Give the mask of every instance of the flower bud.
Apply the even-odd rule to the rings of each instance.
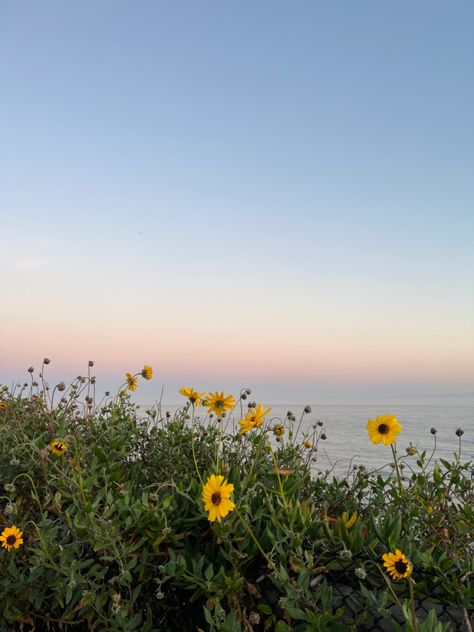
[[[459,437],[460,437],[464,434],[464,430],[462,428],[458,427],[455,432],[455,434]]]
[[[34,371],[34,367],[30,366],[28,369],[28,371],[29,373],[33,373]]]
[[[432,435],[436,435],[437,433],[437,429],[433,427],[432,427],[430,431],[430,432]]]
[[[46,365],[50,364],[51,360],[50,359],[45,357],[43,360],[43,363]]]
[[[310,414],[312,411],[311,406],[307,405],[306,405],[304,409],[304,413],[306,414]]]

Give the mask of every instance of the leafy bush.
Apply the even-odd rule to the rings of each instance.
[[[424,452],[401,459],[395,452],[397,478],[391,472],[371,472],[357,467],[346,479],[314,476],[310,468],[324,429],[316,427],[311,437],[300,437],[294,418],[289,414],[276,431],[274,423],[256,423],[248,432],[224,431],[228,418],[211,416],[189,402],[173,417],[161,414],[160,405],[143,415],[128,396],[129,380],[116,396],[97,404],[91,394],[96,381],[90,377],[76,379],[68,389],[58,384],[51,395],[46,383],[0,391],[0,473],[2,485],[0,531],[16,525],[23,533],[23,543],[0,550],[0,623],[5,629],[144,630],[214,630],[234,632],[256,630],[370,630],[381,617],[388,617],[398,629],[392,606],[398,604],[409,630],[444,630],[433,609],[424,624],[413,614],[420,599],[460,608],[466,614],[472,606],[474,495],[472,465],[456,457],[434,463]],[[203,486],[212,474],[221,474],[233,487],[232,500],[235,505],[221,521],[210,522],[202,501]],[[399,549],[409,558],[413,573],[400,581],[392,581],[382,564],[382,554]],[[243,409],[248,394],[244,390],[236,405],[244,412],[257,410],[254,403]]]

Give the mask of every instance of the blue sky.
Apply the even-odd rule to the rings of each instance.
[[[4,238],[0,258],[5,277],[0,381],[14,378],[45,355],[54,355],[60,370],[75,374],[89,357],[96,359],[107,383],[117,381],[132,364],[154,363],[171,389],[182,383],[230,388],[242,383],[260,386],[265,397],[289,401],[292,393],[335,400],[360,390],[381,397],[396,393],[470,391],[474,374],[474,215],[473,211],[474,5],[469,2],[180,2],[105,1],[0,3],[0,69],[3,95],[0,101],[0,229]]]

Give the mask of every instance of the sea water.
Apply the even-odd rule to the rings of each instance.
[[[297,441],[302,442],[305,436],[311,438],[313,431],[313,427],[319,420],[324,426],[317,426],[318,432],[323,431],[327,439],[318,441],[316,460],[312,467],[316,471],[326,472],[330,470],[339,476],[344,475],[355,465],[364,465],[370,469],[381,468],[393,461],[391,448],[382,444],[374,445],[369,439],[366,428],[367,420],[386,413],[394,414],[404,428],[397,438],[397,451],[400,457],[406,455],[406,448],[411,445],[415,446],[419,452],[426,450],[429,456],[433,449],[436,436],[436,449],[435,458],[453,459],[453,454],[459,452],[459,438],[455,432],[461,427],[464,431],[461,441],[461,456],[463,460],[474,459],[474,401],[451,401],[407,404],[337,404],[311,405],[312,413],[303,415]],[[305,405],[278,404],[274,405],[268,404],[272,409],[265,422],[271,426],[277,423],[284,423],[288,431],[287,411],[291,411],[297,420],[290,425],[296,431]],[[230,419],[225,420],[227,431],[237,431],[241,408],[237,408]],[[161,410],[163,415],[167,410],[172,416],[179,409],[177,405],[167,406],[163,404]],[[196,415],[205,418],[205,412],[200,408],[196,408]],[[407,457],[406,463],[415,465],[416,457]],[[438,431],[435,436],[431,433],[431,427]]]

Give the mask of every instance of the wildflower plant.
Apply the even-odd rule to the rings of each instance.
[[[13,629],[32,627],[106,631],[228,630],[233,632],[307,630],[364,630],[382,617],[396,624],[396,605],[404,614],[408,629],[424,630],[412,606],[427,600],[468,613],[474,604],[472,585],[472,543],[474,539],[474,486],[471,463],[461,458],[462,435],[457,435],[461,447],[451,460],[436,459],[436,432],[428,436],[435,444],[430,454],[420,449],[396,458],[400,482],[389,467],[377,472],[357,465],[340,477],[318,471],[318,446],[330,433],[320,421],[311,422],[311,406],[279,419],[270,417],[270,409],[249,399],[245,388],[236,399],[220,390],[205,393],[186,386],[181,389],[184,405],[176,414],[168,414],[159,404],[145,411],[133,403],[131,385],[139,385],[149,372],[130,373],[118,391],[96,400],[96,383],[89,364],[84,375],[63,383],[64,389],[47,388],[47,362],[42,363],[40,376],[32,369],[26,386],[0,388],[0,533],[0,628]],[[392,415],[376,427],[373,436],[404,441]],[[351,596],[350,607],[341,608],[334,587],[343,585]]]

